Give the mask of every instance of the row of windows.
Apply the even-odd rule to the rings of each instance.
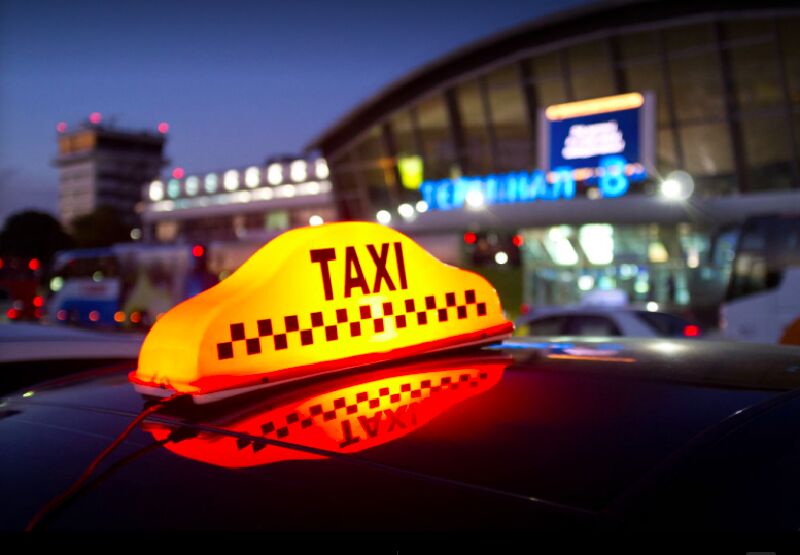
[[[415,198],[415,193],[401,187],[396,159],[416,154],[423,158],[425,180],[537,168],[537,112],[550,104],[633,91],[654,92],[656,104],[656,169],[663,174],[680,167],[694,175],[699,194],[718,194],[741,190],[785,189],[798,184],[798,139],[800,135],[800,17],[763,19],[699,23],[680,27],[624,34],[573,46],[513,62],[451,86],[393,113],[363,134],[358,140],[331,156],[338,194],[349,205],[344,212],[359,214]]]
[[[314,208],[300,208],[288,210],[274,210],[267,212],[259,212],[219,216],[209,216],[201,218],[182,220],[165,220],[154,223],[155,238],[161,242],[171,242],[179,240],[207,242],[213,240],[227,240],[240,239],[249,234],[264,232],[281,232],[291,228],[302,227],[327,221],[334,221],[337,217],[332,207],[316,207]]]

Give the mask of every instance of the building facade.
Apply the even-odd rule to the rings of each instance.
[[[186,175],[179,178],[155,179],[140,188],[143,240],[150,243],[199,243],[211,247],[215,257],[215,267],[234,269],[259,247],[287,229],[318,224],[337,219],[326,160],[319,158],[283,158],[269,160],[265,163],[246,167]]]
[[[800,9],[783,2],[630,2],[599,3],[542,19],[464,48],[413,72],[361,104],[308,145],[322,152],[330,166],[337,205],[342,218],[378,220],[420,237],[434,237],[458,261],[496,260],[499,265],[520,262],[524,302],[536,305],[572,302],[593,289],[623,289],[632,301],[661,303],[674,308],[709,307],[720,300],[729,248],[722,230],[749,215],[800,208]]]
[[[102,124],[98,114],[93,114],[91,119],[73,131],[68,131],[65,124],[59,124],[58,153],[55,163],[59,171],[59,210],[61,223],[68,229],[75,218],[91,212],[102,205],[115,208],[130,226],[139,225],[135,207],[141,200],[141,186],[159,175],[165,163],[164,156],[165,137],[158,133],[129,131]]]

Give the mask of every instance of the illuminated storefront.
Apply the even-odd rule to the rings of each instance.
[[[800,10],[769,2],[676,5],[668,2],[628,3],[614,5],[598,4],[543,19],[467,47],[409,74],[362,103],[309,145],[329,161],[339,217],[376,220],[413,235],[435,253],[453,262],[493,266],[495,272],[521,263],[522,301],[536,305],[571,302],[593,289],[623,288],[631,300],[655,302],[678,309],[711,307],[720,299],[725,269],[725,241],[714,241],[718,231],[752,214],[780,211],[800,204]]]

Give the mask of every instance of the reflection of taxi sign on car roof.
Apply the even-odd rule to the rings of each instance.
[[[140,353],[138,369],[130,378],[142,391],[154,393],[165,390],[201,394],[251,387],[438,350],[493,341],[508,336],[513,326],[503,316],[498,296],[490,284],[479,275],[441,263],[409,238],[389,228],[374,223],[352,222],[297,229],[283,234],[256,252],[240,269],[218,285],[178,305],[157,321],[146,339]]]
[[[388,370],[380,370],[301,388],[276,397],[272,396],[231,419],[225,412],[220,420],[211,423],[216,430],[223,429],[234,433],[229,435],[208,432],[176,441],[168,441],[175,430],[170,424],[147,422],[142,426],[169,450],[184,457],[224,467],[250,467],[288,460],[324,458],[332,453],[353,453],[398,439],[423,426],[458,403],[488,390],[498,383],[511,358],[502,355],[450,359],[443,362],[439,359]],[[290,443],[292,447],[283,447],[280,442]]]

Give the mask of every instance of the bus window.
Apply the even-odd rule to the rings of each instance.
[[[789,266],[800,265],[800,217],[765,217],[748,220],[743,226],[732,270],[729,288],[725,300],[731,300],[775,288],[780,284],[784,269]]]

